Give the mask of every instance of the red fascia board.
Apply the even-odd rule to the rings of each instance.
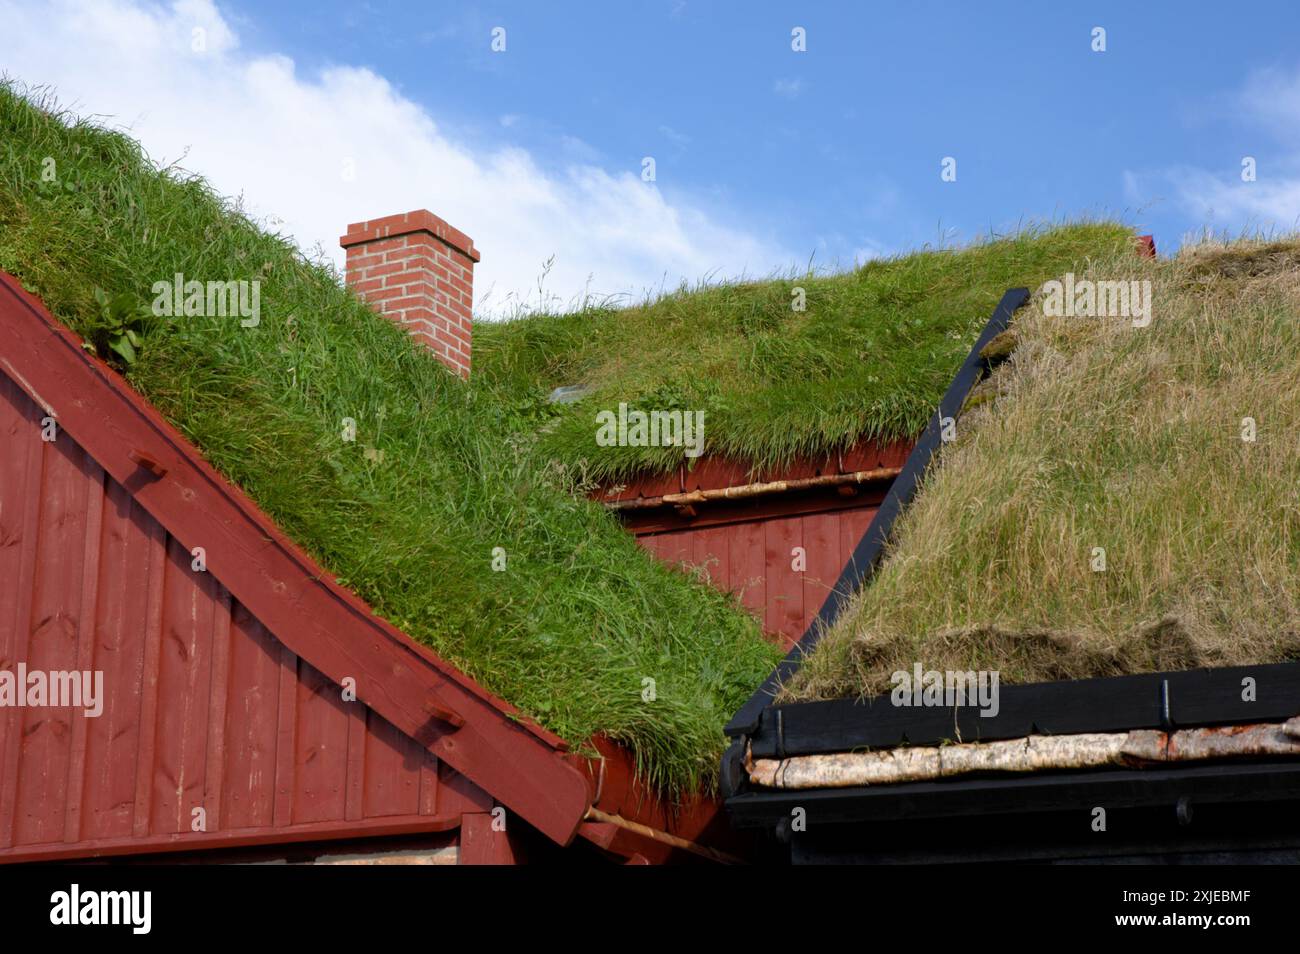
[[[579,835],[602,850],[640,864],[666,864],[673,860],[678,851],[673,847],[609,823],[599,822],[586,822],[579,831]]]
[[[670,835],[730,854],[745,855],[750,838],[747,834],[738,834],[730,828],[720,799],[700,793],[690,794],[677,803],[668,803],[638,778],[633,756],[623,747],[598,733],[589,742],[599,755],[593,759],[583,759],[576,754],[569,756],[575,765],[588,776],[594,807],[601,811]],[[654,863],[663,863],[677,856],[679,849],[621,829],[606,822],[587,821],[578,834],[607,851],[629,857],[636,852]]]
[[[358,699],[552,839],[561,844],[570,843],[589,804],[587,782],[562,756],[563,740],[519,716],[504,702],[381,618],[284,535],[253,501],[203,460],[199,452],[115,372],[84,349],[81,342],[12,277],[0,271],[0,322],[5,328],[0,365],[81,446],[186,548],[205,547],[208,571],[290,649],[335,682],[355,678]]]
[[[141,837],[127,836],[69,843],[51,843],[26,845],[0,851],[0,863],[44,862],[201,851],[351,840],[449,832],[461,827],[462,815],[448,816],[401,816],[394,818],[376,818],[353,821],[306,823],[283,826],[267,826],[208,833],[181,832]]]

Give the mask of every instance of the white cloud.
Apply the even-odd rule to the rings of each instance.
[[[1227,168],[1213,170],[1187,165],[1174,166],[1150,175],[1125,171],[1122,182],[1126,198],[1137,203],[1150,201],[1165,190],[1201,226],[1215,231],[1294,230],[1300,227],[1300,154],[1296,150],[1300,136],[1300,70],[1289,72],[1271,69],[1254,73],[1240,91],[1222,99],[1222,105],[1212,110],[1224,127],[1223,143],[1237,142],[1237,159]],[[1254,159],[1254,181],[1243,181],[1241,161]]]
[[[1234,177],[1212,174],[1200,169],[1181,168],[1172,171],[1170,175],[1182,204],[1201,223],[1208,226],[1232,230],[1261,228],[1291,230],[1300,227],[1300,174],[1271,176],[1261,169],[1255,182],[1242,182],[1239,176]]]
[[[51,86],[63,106],[129,129],[157,162],[176,162],[205,177],[224,195],[242,195],[246,209],[293,236],[306,252],[318,247],[341,263],[337,240],[350,222],[426,207],[472,237],[484,258],[476,270],[476,302],[499,311],[513,294],[535,303],[543,261],[555,255],[546,290],[566,303],[582,293],[634,293],[713,272],[720,276],[764,274],[789,264],[791,254],[698,206],[639,179],[639,168],[621,171],[601,168],[587,156],[538,157],[508,144],[483,149],[455,141],[434,119],[439,104],[418,105],[371,70],[337,65],[312,75],[300,75],[288,57],[246,51],[228,20],[209,0],[181,0],[167,7],[143,0],[16,3],[0,0],[0,19],[9,40],[2,68],[26,84]],[[348,182],[343,174],[349,162],[356,175]]]

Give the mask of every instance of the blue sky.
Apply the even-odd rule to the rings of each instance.
[[[195,76],[231,71],[227,97],[268,98],[253,119],[278,112],[285,127],[316,121],[298,140],[330,126],[368,128],[364,113],[390,112],[433,146],[393,163],[370,161],[348,189],[316,185],[311,193],[337,216],[367,218],[424,205],[472,234],[496,290],[523,297],[550,254],[558,256],[552,292],[569,299],[584,281],[602,293],[627,292],[705,275],[763,274],[812,260],[824,266],[1015,227],[1021,221],[1112,213],[1154,234],[1163,253],[1203,226],[1229,230],[1300,225],[1300,4],[1221,4],[817,4],[661,2],[621,3],[348,3],[275,4],[98,0],[106,7],[172,24],[217,21],[234,37]],[[284,214],[299,239],[317,237],[326,251],[345,223],[308,225],[287,181],[261,183],[294,148],[290,140],[241,166],[234,146],[205,143],[205,111],[224,108],[189,77],[197,101],[183,110],[141,81],[125,106],[105,108],[167,157],[179,151],[224,191],[245,193],[256,210]],[[69,79],[75,101],[91,106],[110,93],[97,88],[92,65]],[[319,103],[311,117],[292,116],[294,98]],[[942,158],[957,159],[956,182],[940,181]],[[292,64],[271,83],[251,80],[276,64]],[[791,50],[791,29],[806,28],[807,52]],[[656,182],[639,182],[645,156],[656,159]],[[1240,181],[1245,156],[1256,158],[1257,182]],[[506,51],[490,50],[492,29],[506,29]],[[1105,28],[1106,52],[1093,52],[1092,29]],[[341,152],[365,149],[342,134]],[[241,155],[268,148],[250,137]],[[375,81],[354,97],[358,74]]]
[[[312,17],[282,9],[268,16],[253,3],[238,6],[266,45],[290,50],[305,65],[342,61],[371,66],[473,141],[511,140],[559,163],[577,156],[637,171],[643,156],[655,156],[660,188],[687,191],[802,252],[844,258],[860,247],[901,248],[936,240],[942,228],[963,236],[1012,226],[1023,217],[1049,218],[1086,212],[1120,213],[1155,232],[1163,248],[1205,224],[1239,228],[1248,220],[1206,220],[1181,204],[1164,171],[1185,166],[1238,178],[1242,156],[1254,155],[1267,173],[1278,145],[1241,118],[1231,98],[1262,68],[1292,71],[1300,64],[1300,5],[1292,3],[839,4],[715,4],[669,1],[622,4],[312,4]],[[943,156],[957,158],[957,181],[941,183],[938,167]],[[504,54],[489,50],[490,30],[499,25],[507,30]],[[807,52],[791,51],[791,27],[807,28]],[[1106,28],[1106,52],[1091,50],[1094,26]]]

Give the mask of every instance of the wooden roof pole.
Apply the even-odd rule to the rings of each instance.
[[[652,497],[608,502],[604,506],[613,511],[627,511],[647,509],[663,506],[679,506],[723,500],[744,499],[767,495],[828,487],[846,486],[876,481],[891,480],[902,471],[897,467],[885,467],[869,470],[796,479],[753,483],[739,486],[683,492]]]

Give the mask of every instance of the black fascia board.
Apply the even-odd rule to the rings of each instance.
[[[856,787],[782,790],[753,790],[727,798],[724,806],[736,828],[776,828],[788,822],[795,810],[802,810],[808,826],[1077,810],[1099,804],[1114,808],[1173,805],[1185,797],[1196,804],[1300,799],[1300,760],[1289,759],[1227,761],[1156,768],[1124,768],[1036,773],[1006,777],[983,777]]]
[[[1071,680],[999,687],[997,714],[982,715],[976,699],[954,707],[896,706],[888,693],[863,700],[839,700],[772,706],[762,712],[759,725],[748,739],[754,758],[780,758],[901,746],[984,741],[1042,735],[1119,732],[1141,729],[1174,730],[1180,728],[1280,722],[1300,713],[1300,663],[1290,662]]]

